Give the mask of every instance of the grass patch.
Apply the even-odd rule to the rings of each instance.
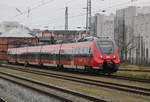
[[[134,69],[142,69],[140,70],[144,69],[142,70],[146,69],[144,70],[150,70],[150,66],[137,65],[125,64],[121,64],[120,67],[121,68]]]
[[[128,77],[137,78],[146,79],[150,79],[150,73],[138,72],[127,72],[123,71],[125,72],[120,71],[122,72],[118,71],[117,73],[114,73],[114,75],[124,76]]]

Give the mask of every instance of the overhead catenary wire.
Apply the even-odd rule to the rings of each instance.
[[[69,0],[64,4],[67,5],[71,2],[76,0]]]
[[[125,4],[129,4],[131,2],[127,1],[129,2],[120,3],[115,5],[109,6],[111,7],[107,7],[94,11],[92,11],[92,14],[98,13],[105,9],[112,8],[118,6],[124,5]],[[71,16],[69,16],[69,19],[71,19],[84,16],[87,14],[85,13],[80,14]],[[49,22],[51,21],[56,22],[53,20],[57,20],[61,18],[55,18],[51,20],[46,20]],[[103,7],[104,7],[104,6],[103,5]]]
[[[30,8],[30,12],[33,10],[38,9],[40,7],[45,5],[49,3],[51,3],[55,0],[51,0],[47,1],[34,7]],[[24,14],[28,14],[28,10],[26,11],[25,11],[18,15],[16,15],[12,18],[15,18]]]
[[[104,10],[104,9],[109,9],[117,6],[127,5],[127,4],[130,4],[129,0],[128,2],[120,3],[108,7],[105,7],[103,6],[101,9],[95,11],[92,11],[92,14],[101,12],[102,10]],[[81,17],[87,14],[86,13],[83,13],[83,14],[73,15],[73,16],[69,16],[69,19],[73,19],[73,18]],[[56,22],[56,20],[58,21],[58,19],[60,19],[60,17],[57,18],[56,17],[49,20],[45,20],[45,21],[48,21],[48,24],[50,24],[51,22]],[[38,8],[46,4],[46,3],[43,4],[41,5],[40,3],[39,5],[31,9],[31,10],[37,9]],[[68,0],[68,2],[65,3],[66,5],[72,2],[73,0]],[[54,1],[54,0],[50,0],[46,2]],[[65,9],[65,8],[61,8],[61,9]],[[146,4],[147,2],[145,2]],[[144,4],[143,2],[142,4]],[[23,13],[24,15],[25,13]],[[104,7],[104,8],[103,7]]]
[[[38,9],[40,7],[53,2],[54,1],[56,0],[49,0],[47,1],[46,1],[37,5],[37,6],[31,8],[29,7],[30,8],[30,12],[33,10]],[[25,11],[18,15],[13,16],[13,18],[15,18],[24,14],[27,14],[28,13],[28,9],[27,11]],[[64,4],[66,5],[70,3],[71,2],[73,2],[73,0],[69,0]],[[60,7],[62,8],[59,9],[66,9],[64,8]],[[40,0],[39,2],[41,2]]]
[[[69,19],[71,19],[84,16],[87,14],[85,13],[81,13],[83,14],[73,15],[74,16],[69,16]],[[54,18],[50,20],[46,20],[44,21],[50,22],[51,22],[51,23],[56,21],[57,20],[61,18],[59,16],[58,18]],[[104,9],[107,9],[108,7],[106,7],[99,10],[93,11],[92,10],[92,14],[98,13],[99,12]],[[118,5],[117,6],[120,5],[126,4],[130,2],[123,2],[125,3],[116,4]],[[108,8],[111,8],[115,7],[116,5],[112,5],[111,7]],[[47,24],[49,24],[48,22]],[[104,7],[104,6],[103,5],[103,7]],[[65,9],[65,8],[64,7],[64,9]]]
[[[31,8],[32,7],[28,7],[28,10],[20,13],[21,14],[18,14],[12,17],[15,18],[21,16],[25,14],[28,14],[27,18],[28,16],[29,18],[29,13],[33,10],[38,9],[40,7],[52,2],[56,0],[48,0],[50,1],[46,1],[41,4],[41,3],[36,6]],[[70,3],[71,2],[73,2],[73,0],[69,0],[64,4],[66,5]],[[66,7],[61,7],[57,9],[57,11],[60,10],[66,9],[64,8]],[[41,2],[41,1],[42,0],[38,1]],[[25,21],[23,20],[22,20],[23,22]],[[55,21],[55,18],[54,19]],[[47,20],[46,19],[46,21],[47,21]]]

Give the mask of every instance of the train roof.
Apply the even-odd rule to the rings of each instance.
[[[61,44],[73,43],[84,42],[91,41],[95,42],[100,41],[114,41],[109,37],[101,36],[101,37],[87,36],[82,38],[81,38],[75,41],[69,40],[58,40],[52,43],[53,42],[42,42],[34,44],[25,44],[20,46],[14,47],[11,48],[25,47],[37,46],[48,45]]]
[[[105,40],[110,41],[114,41],[109,37],[102,36],[100,37],[88,36],[83,38],[82,38],[77,41],[78,42],[91,41],[105,41],[103,40],[107,41]]]

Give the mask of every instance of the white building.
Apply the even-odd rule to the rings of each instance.
[[[112,38],[114,38],[113,34],[114,36],[114,17],[116,17],[112,14],[108,16],[101,14],[97,13],[99,14],[97,14],[93,17],[92,26],[92,30],[94,30],[94,33],[98,36],[108,36]]]
[[[137,14],[146,14],[150,13],[150,6],[147,6],[143,7],[137,7]]]
[[[120,54],[122,58],[123,59],[127,59],[131,61],[129,62],[141,64],[144,62],[149,62],[150,64],[150,55],[149,57],[150,49],[149,43],[150,37],[149,32],[150,34],[149,26],[150,28],[150,12],[147,11],[150,10],[148,7],[144,8],[139,8],[131,6],[127,8],[119,10],[116,13],[115,31],[115,39],[120,49]],[[126,56],[128,57],[125,58],[125,56]]]
[[[134,29],[133,27],[134,31],[134,36],[135,36],[139,39],[137,40],[138,46],[134,50],[132,54],[134,56],[140,56],[141,58],[141,60],[143,60],[147,62],[150,62],[150,55],[149,57],[150,51],[150,13],[146,14],[139,14],[138,16],[134,17]]]
[[[148,62],[150,63],[150,40],[150,7],[141,7],[129,6],[129,7],[122,9],[120,9],[116,11],[116,15],[111,15],[109,16],[98,14],[95,15],[92,24],[93,29],[97,35],[98,36],[109,36],[115,39],[116,42],[119,47],[120,53],[120,57],[123,59],[128,59],[130,62],[135,63],[139,63]],[[125,57],[126,56],[128,57]]]

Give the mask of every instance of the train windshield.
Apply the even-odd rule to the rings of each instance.
[[[98,41],[98,45],[101,52],[106,54],[110,54],[113,53],[113,52],[114,48],[113,50],[114,46],[112,41]]]

